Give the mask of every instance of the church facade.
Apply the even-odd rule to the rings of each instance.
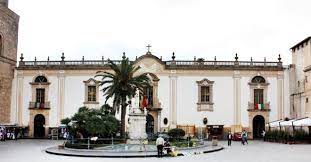
[[[147,73],[152,82],[152,88],[146,89],[144,94],[148,99],[146,129],[148,133],[155,133],[169,130],[176,127],[184,129],[189,134],[194,135],[207,133],[208,126],[213,126],[209,129],[220,128],[222,134],[227,131],[240,132],[245,129],[255,136],[261,136],[259,130],[264,129],[265,123],[283,118],[289,115],[288,108],[290,101],[284,98],[289,94],[289,70],[283,66],[280,56],[276,62],[262,61],[240,61],[237,55],[230,61],[220,61],[216,60],[206,61],[202,58],[185,61],[176,59],[174,53],[171,60],[165,61],[149,52],[131,61],[136,66],[141,67],[137,74]],[[12,89],[13,93],[12,98],[11,120],[21,125],[29,127],[29,136],[38,136],[36,125],[40,120],[45,128],[45,134],[48,134],[48,127],[58,127],[61,119],[72,116],[82,105],[91,108],[98,108],[104,104],[105,98],[99,87],[100,78],[94,78],[97,71],[111,71],[108,66],[108,61],[104,59],[96,60],[66,60],[63,54],[60,60],[56,61],[49,60],[45,61],[23,61],[23,55],[16,70]],[[115,64],[122,60],[114,60]]]

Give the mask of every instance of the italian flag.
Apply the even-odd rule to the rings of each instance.
[[[264,104],[255,104],[255,109],[264,109]]]

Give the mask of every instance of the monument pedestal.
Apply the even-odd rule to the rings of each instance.
[[[129,116],[129,127],[128,131],[129,135],[129,139],[127,140],[127,144],[146,144],[147,140],[146,127],[146,114],[142,112],[140,113],[130,113]]]

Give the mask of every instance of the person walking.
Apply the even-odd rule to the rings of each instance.
[[[233,137],[231,132],[229,130],[228,136],[227,134],[228,146],[231,146],[232,139]]]
[[[163,156],[163,152],[164,142],[165,142],[163,138],[161,137],[163,136],[159,136],[156,140],[156,145],[158,154],[157,155],[158,159],[159,158]]]
[[[242,136],[242,142],[244,146],[245,143],[248,144],[247,138],[248,136],[247,132],[244,130],[243,129]]]

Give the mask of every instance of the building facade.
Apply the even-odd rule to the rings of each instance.
[[[0,123],[10,123],[11,109],[11,105],[12,83],[14,75],[14,70],[16,65],[17,51],[18,32],[19,16],[12,11],[8,7],[8,0],[0,0]]]
[[[291,48],[292,54],[292,63],[290,66],[290,91],[291,89],[290,97],[291,105],[290,110],[291,118],[298,118],[311,117],[311,105],[309,100],[311,99],[311,84],[310,80],[311,76],[311,37],[308,37]]]
[[[289,70],[282,65],[280,56],[276,62],[260,61],[239,61],[237,54],[232,61],[206,61],[202,58],[187,61],[177,60],[174,53],[171,60],[165,61],[149,52],[132,61],[133,65],[141,67],[137,74],[147,73],[152,82],[152,88],[146,89],[144,94],[148,99],[148,111],[146,129],[148,133],[157,133],[178,127],[183,129],[190,135],[206,134],[208,126],[215,129],[220,128],[220,135],[227,131],[240,132],[244,129],[250,132],[250,136],[259,137],[262,129],[264,129],[265,123],[283,118],[288,115],[289,100],[284,98],[289,92]],[[23,61],[23,55],[15,72],[15,77],[13,81],[13,98],[11,121],[29,127],[29,136],[47,135],[49,127],[57,127],[63,118],[72,116],[77,111],[79,107],[86,106],[90,108],[98,108],[104,104],[105,98],[98,85],[101,78],[94,78],[97,71],[110,71],[107,60],[65,60],[64,53],[59,61]],[[120,60],[113,61],[118,64]]]

